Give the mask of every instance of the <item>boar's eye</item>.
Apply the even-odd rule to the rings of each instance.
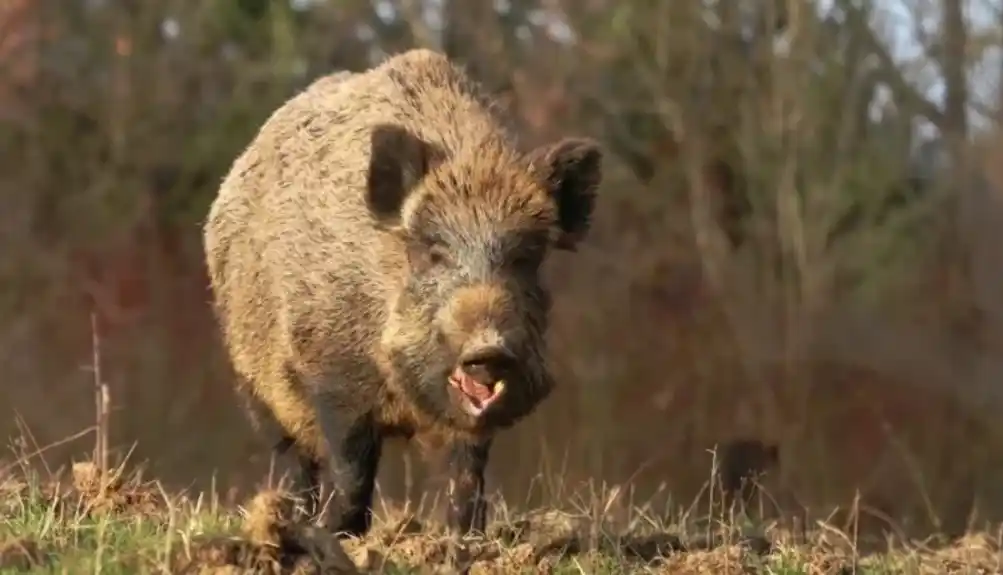
[[[442,244],[416,240],[414,240],[408,243],[407,255],[410,263],[417,272],[426,271],[432,268],[448,265],[451,260],[450,256],[446,248]]]
[[[448,264],[450,261],[450,256],[445,247],[440,244],[434,244],[427,247],[427,255],[429,263],[433,266],[439,266]]]
[[[543,261],[544,249],[534,246],[529,248],[525,247],[512,252],[508,259],[513,269],[522,272],[533,272],[539,268]]]

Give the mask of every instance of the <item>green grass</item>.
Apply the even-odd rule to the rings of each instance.
[[[35,571],[57,573],[135,573],[138,566],[155,571],[166,566],[169,557],[191,541],[193,536],[233,534],[237,532],[240,523],[238,515],[198,501],[177,497],[153,512],[125,509],[115,512],[91,512],[82,498],[74,497],[72,485],[50,485],[45,488],[32,477],[19,480],[9,479],[0,492],[0,544],[6,541],[10,548],[21,542],[30,542],[39,546],[38,558],[44,559],[45,567]]]
[[[314,551],[300,560],[315,569],[295,572],[335,573],[317,566],[330,563],[324,547],[334,540],[329,535],[285,522],[281,506],[263,506],[264,495],[248,505],[246,511],[225,508],[209,498],[166,494],[155,482],[123,481],[108,490],[95,490],[84,472],[61,484],[20,473],[0,479],[0,573],[23,572],[24,554],[16,552],[19,544],[29,548],[33,566],[27,573],[176,573],[187,558],[197,557],[196,566],[212,565],[206,558],[214,553],[218,564],[221,549],[244,549],[253,554],[265,549],[272,528],[293,534]],[[707,525],[688,527],[692,537],[681,535],[688,530],[644,517],[633,517],[630,534],[589,518],[602,515],[586,509],[571,512],[539,511],[494,527],[488,539],[466,543],[472,573],[533,573],[618,575],[632,573],[804,575],[856,573],[862,575],[1003,573],[998,536],[977,533],[944,547],[923,549],[916,545],[874,550],[865,554],[851,538],[829,527],[799,538],[778,527],[757,529],[773,548],[762,555],[738,543],[737,528],[717,529],[723,544],[695,550],[693,543],[705,537]],[[425,573],[436,566],[449,573],[447,556],[457,550],[440,526],[424,525],[399,515],[380,518],[367,538],[345,542],[344,548],[356,563],[367,554],[371,571],[390,574]],[[680,539],[692,549],[659,556],[656,543]],[[294,573],[290,567],[284,570],[207,570],[202,573]],[[286,502],[277,491],[267,501]],[[273,549],[269,557],[293,557]]]

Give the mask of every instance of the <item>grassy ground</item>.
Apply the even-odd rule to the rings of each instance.
[[[494,523],[488,537],[455,544],[440,528],[399,513],[382,514],[369,537],[340,544],[324,532],[290,522],[292,500],[278,490],[263,491],[239,509],[226,509],[209,499],[164,493],[156,483],[134,479],[99,482],[94,465],[78,463],[65,481],[38,481],[20,470],[0,477],[0,572],[93,573],[456,573],[468,568],[470,573],[578,573],[780,574],[1003,573],[998,535],[976,534],[943,546],[890,546],[866,553],[848,535],[824,526],[797,537],[776,526],[736,528],[737,521],[710,529],[693,521],[661,522],[639,511],[618,529],[597,518],[604,516],[602,499],[592,510],[541,510]]]

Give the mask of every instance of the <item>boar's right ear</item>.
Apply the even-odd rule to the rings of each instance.
[[[400,210],[405,200],[414,187],[430,170],[434,161],[433,146],[399,125],[381,124],[373,129],[371,135],[371,152],[367,177],[366,201],[367,207],[381,224],[396,221],[400,216]]]

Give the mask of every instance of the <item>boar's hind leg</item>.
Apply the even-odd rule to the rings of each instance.
[[[351,413],[339,413],[335,407],[339,402],[317,401],[317,415],[329,448],[329,468],[332,485],[332,497],[329,504],[327,523],[332,532],[354,536],[363,535],[370,529],[372,518],[372,505],[376,476],[381,455],[382,441],[370,416],[355,416]]]
[[[309,518],[316,518],[320,510],[320,475],[321,463],[311,454],[296,446],[295,439],[285,434],[273,448],[274,453],[285,454],[292,446],[296,451],[296,457],[299,468],[299,472],[293,484],[293,491],[305,499],[304,507],[305,513]]]
[[[484,497],[484,477],[491,441],[485,440],[475,443],[464,441],[458,441],[451,447],[449,463],[450,467],[450,492],[447,522],[451,531],[461,535],[470,532],[485,532],[487,506]]]
[[[245,386],[241,385],[237,388],[238,395],[245,413],[258,434],[267,444],[273,456],[282,458],[292,447],[296,453],[297,463],[300,469],[293,481],[292,490],[295,494],[305,498],[305,511],[311,518],[319,512],[319,464],[312,455],[307,454],[296,445],[296,440],[286,433],[267,405],[259,399]]]

